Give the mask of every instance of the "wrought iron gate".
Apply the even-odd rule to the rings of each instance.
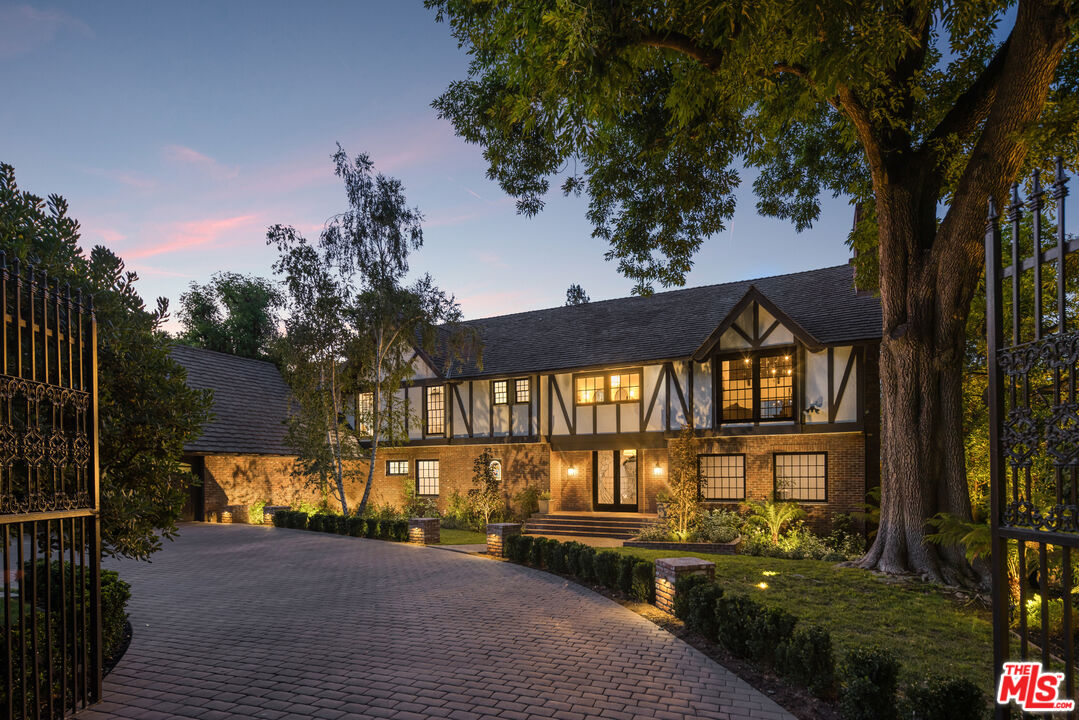
[[[0,717],[23,720],[61,717],[95,702],[101,695],[102,643],[100,600],[100,533],[97,446],[97,397],[96,330],[92,301],[49,278],[32,266],[9,265],[0,251],[0,529],[3,566],[3,605],[0,611]]]
[[[1069,239],[1065,229],[1066,178],[1059,158],[1053,183],[1044,190],[1036,173],[1031,195],[1023,202],[1015,185],[1007,212],[1008,238],[1003,238],[998,213],[991,201],[986,236],[986,285],[988,346],[994,654],[995,677],[999,678],[1005,660],[1040,660],[1047,670],[1064,673],[1066,697],[1075,698],[1073,592],[1076,587],[1072,559],[1073,549],[1079,548],[1079,395],[1076,384],[1079,373],[1079,254],[1079,239]],[[1007,706],[996,706],[996,720],[1011,717]],[[1053,713],[1053,718],[1077,718],[1077,713]]]

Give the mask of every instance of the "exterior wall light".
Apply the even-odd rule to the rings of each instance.
[[[663,469],[657,461],[653,469],[653,473],[655,476],[659,476],[663,475]]]
[[[577,475],[577,468],[573,466],[572,466],[567,469],[567,475],[571,477],[573,477]]]

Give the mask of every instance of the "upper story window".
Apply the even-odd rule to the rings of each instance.
[[[519,404],[530,403],[530,380],[526,378],[515,380],[515,402]]]
[[[425,406],[426,434],[443,434],[445,430],[445,400],[444,387],[435,385],[427,387],[425,391]]]
[[[496,405],[508,403],[508,380],[497,380],[493,382],[493,401]]]
[[[579,405],[626,402],[636,402],[640,400],[641,394],[641,371],[622,371],[617,373],[579,376],[575,379],[575,402]]]
[[[358,397],[358,426],[359,430],[362,435],[370,435],[373,419],[373,412],[374,408],[373,401],[373,393],[368,392],[364,393],[360,393]]]
[[[792,420],[794,416],[794,357],[792,348],[782,350],[721,360],[721,410],[723,422],[753,422],[783,420]]]

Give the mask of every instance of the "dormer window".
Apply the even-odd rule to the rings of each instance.
[[[588,405],[609,403],[636,402],[640,401],[641,393],[641,373],[638,369],[633,371],[623,371],[607,374],[596,374],[580,375],[575,378],[575,401],[577,405]]]
[[[728,423],[761,422],[794,420],[794,352],[792,347],[778,350],[738,356],[721,360],[721,405],[722,421]]]

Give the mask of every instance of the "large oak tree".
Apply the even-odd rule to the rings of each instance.
[[[563,192],[587,193],[594,234],[610,242],[608,255],[641,291],[683,283],[694,253],[732,215],[739,164],[757,170],[758,212],[789,219],[801,230],[817,220],[822,192],[846,195],[859,205],[863,221],[852,239],[878,282],[882,304],[883,465],[881,526],[863,565],[888,572],[908,572],[952,582],[970,579],[961,557],[924,543],[925,520],[939,511],[970,517],[961,433],[964,330],[981,269],[987,200],[992,196],[1006,205],[1006,190],[1031,161],[1062,151],[1074,166],[1077,142],[1076,2],[974,0],[962,3],[847,0],[843,2],[596,0],[427,0],[472,58],[467,78],[453,83],[434,105],[464,139],[483,146],[490,173],[528,215],[540,211],[552,180],[561,178]]]

